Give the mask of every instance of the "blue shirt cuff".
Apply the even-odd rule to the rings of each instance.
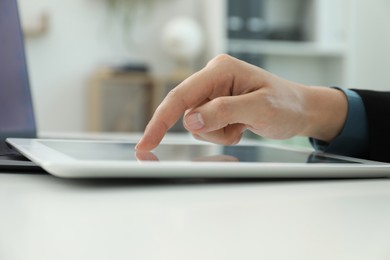
[[[341,91],[346,95],[348,102],[348,108],[347,119],[341,132],[333,141],[329,143],[310,138],[311,143],[315,149],[323,152],[355,157],[364,157],[368,149],[369,144],[368,137],[368,126],[366,113],[363,101],[357,93],[349,89],[334,87]]]

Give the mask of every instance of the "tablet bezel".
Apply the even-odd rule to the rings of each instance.
[[[390,168],[388,164],[328,154],[320,154],[331,158],[352,161],[358,164],[349,164],[339,163],[335,164],[323,163],[286,163],[242,162],[202,162],[180,161],[148,162],[109,160],[82,160],[76,159],[43,144],[42,141],[78,142],[88,142],[99,143],[103,142],[135,144],[131,141],[105,140],[84,140],[42,139],[8,138],[7,142],[25,156],[54,176],[66,178],[369,178],[388,177],[390,173]],[[296,149],[271,145],[256,141],[252,143],[239,145],[255,145],[265,147],[274,147],[286,150],[301,152],[309,152],[309,149]],[[175,144],[206,145],[203,143],[181,140],[177,142],[169,141],[170,145]]]

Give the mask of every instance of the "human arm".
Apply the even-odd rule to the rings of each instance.
[[[295,136],[306,136],[327,142],[332,141],[340,132],[343,127],[347,114],[347,99],[343,93],[331,88],[312,86],[291,82],[276,76],[262,69],[226,55],[220,55],[209,62],[206,67],[188,78],[170,92],[157,109],[145,130],[144,134],[137,146],[137,150],[152,150],[160,143],[165,134],[179,119],[184,114],[184,124],[187,130],[191,132],[195,138],[209,141],[220,144],[234,144],[240,140],[245,129],[267,138],[278,139],[286,139]]]

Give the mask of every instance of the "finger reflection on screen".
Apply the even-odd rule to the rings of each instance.
[[[239,162],[239,159],[233,156],[227,155],[214,155],[210,156],[204,156],[200,157],[188,158],[188,161],[199,162]],[[160,161],[158,157],[153,153],[148,151],[136,151],[135,155],[136,159],[140,162],[154,161],[156,162]]]
[[[192,162],[193,161],[198,162],[239,162],[239,159],[233,156],[227,155],[216,155],[212,156],[208,156],[193,158]]]

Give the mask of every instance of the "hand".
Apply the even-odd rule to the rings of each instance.
[[[140,150],[150,150],[156,147],[161,141],[166,133],[184,113],[184,126],[195,138],[225,145],[238,143],[244,131],[248,129],[257,134],[267,138],[278,139],[286,139],[298,135],[309,136],[326,141],[332,140],[340,131],[343,127],[347,112],[347,100],[343,93],[334,89],[322,87],[311,87],[285,80],[274,75],[262,69],[226,55],[220,55],[209,62],[207,66],[184,81],[170,92],[157,109],[145,130],[143,138],[139,142],[136,148]]]

